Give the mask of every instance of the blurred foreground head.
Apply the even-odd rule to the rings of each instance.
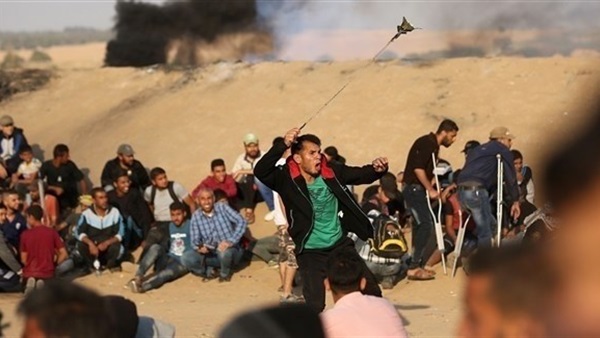
[[[304,304],[299,304],[295,305],[289,305],[272,307],[249,312],[236,317],[223,328],[218,337],[223,338],[235,337],[236,338],[252,338],[267,337],[290,338],[323,338],[325,337],[318,313],[308,306]]]
[[[557,212],[561,225],[556,232],[556,240],[552,241],[547,254],[550,263],[559,268],[562,281],[560,289],[553,297],[555,309],[549,321],[552,325],[553,335],[576,337],[600,337],[600,269],[598,265],[600,258],[600,153],[600,104],[597,104],[591,119],[582,130],[574,133],[575,137],[552,156],[548,162],[543,184],[548,198]]]
[[[469,265],[469,275],[465,297],[465,309],[463,319],[459,328],[459,336],[468,337],[536,337],[553,336],[544,319],[550,317],[549,310],[553,305],[551,295],[555,293],[560,284],[555,267],[547,263],[546,259],[540,246],[506,245],[500,248],[479,249],[471,258]]]
[[[18,312],[24,317],[25,321],[22,338],[40,338],[53,337],[76,338],[82,337],[91,338],[117,337],[110,321],[105,301],[100,295],[76,284],[59,281],[48,281],[43,288],[36,289],[27,295],[18,307]]]

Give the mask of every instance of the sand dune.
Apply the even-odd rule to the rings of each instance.
[[[210,160],[222,156],[230,167],[242,148],[242,137],[247,131],[259,135],[265,150],[273,138],[302,123],[345,83],[351,81],[347,89],[306,128],[305,132],[320,135],[325,146],[335,144],[350,163],[363,164],[380,155],[388,155],[394,172],[403,169],[407,152],[414,138],[435,129],[443,117],[455,119],[461,128],[457,145],[442,151],[442,156],[459,168],[462,164],[461,146],[469,139],[485,140],[490,129],[498,125],[508,126],[518,138],[513,145],[524,153],[525,159],[538,173],[544,152],[567,135],[568,127],[585,121],[586,99],[595,94],[600,75],[598,57],[540,58],[470,58],[431,62],[407,62],[393,61],[374,64],[361,70],[367,61],[323,63],[304,62],[240,63],[222,63],[195,70],[169,71],[158,68],[138,69],[108,69],[95,66],[59,68],[56,79],[45,88],[34,93],[20,94],[0,105],[0,114],[11,114],[25,131],[31,142],[40,146],[48,159],[55,143],[64,142],[72,148],[72,158],[79,166],[88,170],[91,180],[97,184],[104,161],[114,156],[118,143],[131,143],[145,166],[163,166],[171,178],[181,182],[189,189],[208,173]],[[105,293],[125,294],[135,300],[141,313],[153,315],[175,323],[180,337],[212,336],[231,315],[243,309],[276,302],[277,274],[263,263],[255,262],[226,285],[202,284],[199,279],[189,277],[146,295],[132,295],[121,287],[132,275],[134,267],[127,264],[122,274],[83,278],[82,282]],[[414,336],[448,336],[453,334],[459,316],[462,273],[455,280],[442,275],[435,281],[427,283],[403,282],[385,294],[396,304],[408,323],[407,329]],[[0,307],[6,312],[11,312],[21,296],[4,294],[0,299]],[[252,226],[257,235],[268,235],[274,230],[271,224],[259,222]],[[13,325],[7,333],[10,338],[18,335],[19,326],[13,314],[7,313]]]

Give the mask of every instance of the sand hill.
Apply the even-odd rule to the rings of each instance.
[[[11,114],[33,144],[38,144],[48,160],[55,143],[65,142],[72,148],[72,160],[88,171],[92,182],[97,183],[104,162],[115,156],[116,147],[123,142],[133,144],[138,157],[147,167],[162,166],[175,179],[190,189],[208,173],[210,160],[222,156],[230,167],[242,148],[242,136],[248,132],[256,132],[266,150],[273,138],[302,123],[345,83],[352,82],[326,110],[308,125],[304,132],[318,134],[326,145],[335,145],[351,164],[363,164],[380,155],[388,155],[393,171],[402,170],[408,149],[415,138],[435,129],[443,117],[455,119],[461,128],[458,143],[440,153],[457,168],[464,163],[460,149],[468,139],[486,140],[490,128],[504,124],[518,137],[513,146],[521,151],[535,172],[539,172],[541,158],[551,143],[559,142],[569,126],[585,121],[586,96],[595,95],[596,84],[600,81],[599,58],[590,56],[538,58],[471,58],[436,61],[386,61],[362,68],[368,61],[322,62],[221,63],[194,70],[136,69],[99,68],[100,57],[83,62],[73,59],[72,47],[56,48],[68,61],[52,55],[59,68],[55,79],[43,90],[18,95],[0,105],[0,114]],[[211,336],[236,311],[276,301],[277,275],[262,262],[257,262],[236,276],[230,285],[203,284],[192,276],[145,295],[132,295],[121,287],[132,275],[134,267],[126,264],[122,274],[83,278],[82,282],[103,292],[125,294],[136,301],[140,313],[157,316],[175,323],[180,337]],[[443,276],[430,283],[403,282],[385,294],[405,316],[409,333],[415,336],[448,336],[454,333],[460,313],[461,274],[453,280]],[[20,295],[3,296],[0,300],[0,307],[6,312],[12,311]],[[258,236],[273,232],[272,225],[259,222],[253,226]],[[11,312],[7,314],[13,323],[8,336],[17,336],[20,326]],[[94,48],[99,52],[101,45],[78,47],[80,52]]]

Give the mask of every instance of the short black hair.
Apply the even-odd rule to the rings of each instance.
[[[360,291],[360,284],[361,280],[364,276],[361,259],[353,248],[348,247],[334,251],[327,260],[326,271],[326,276],[333,292],[338,294],[340,293],[344,294],[356,291]]]
[[[90,196],[91,194],[92,198],[96,198],[96,195],[102,192],[105,193],[106,191],[101,187],[94,187],[90,192]]]
[[[127,171],[121,168],[120,167],[118,171],[117,172],[117,176],[116,174],[113,180],[114,184],[115,183],[117,182],[119,178],[123,177],[127,177],[129,178]]]
[[[6,205],[2,202],[0,202],[0,209],[7,209]]]
[[[34,152],[33,151],[32,147],[29,145],[27,144],[20,147],[19,154],[30,153]]]
[[[226,199],[228,198],[226,192],[221,189],[216,189],[212,192],[214,193],[215,201],[218,201],[222,199]]]
[[[219,158],[220,159],[215,159],[211,161],[211,170],[213,170],[217,167],[221,166],[225,167],[225,164],[224,160]]]
[[[296,154],[300,152],[303,148],[305,142],[309,142],[315,144],[320,147],[321,145],[321,140],[316,136],[312,134],[306,134],[297,138],[295,143],[292,144],[291,148],[292,154]]]
[[[183,202],[179,201],[175,201],[169,205],[169,210],[172,211],[181,210],[179,211],[187,212],[187,210],[186,206]]]
[[[274,138],[272,144],[273,146],[281,142],[284,142],[284,137],[278,136]]]
[[[511,151],[511,152],[513,156],[513,160],[515,160],[519,159],[523,160],[523,156],[521,152],[518,150],[514,149],[512,150]]]
[[[454,131],[458,132],[459,128],[457,124],[453,121],[449,119],[444,119],[440,124],[436,132],[436,134],[440,134],[442,132],[450,132]]]
[[[29,216],[33,217],[35,220],[40,221],[41,221],[44,215],[44,212],[41,206],[37,204],[33,204],[27,208],[26,213]]]
[[[67,145],[63,144],[58,144],[54,147],[53,152],[53,157],[56,158],[57,158],[69,153],[69,149]]]
[[[155,180],[159,175],[166,174],[166,172],[163,168],[157,167],[156,167],[152,169],[151,168],[150,175],[151,180]]]
[[[59,280],[50,280],[45,283],[44,287],[35,289],[24,298],[18,306],[18,313],[27,318],[35,319],[40,329],[48,337],[79,337],[94,338],[117,337],[116,331],[110,320],[110,316],[103,298],[95,292],[76,284]]]

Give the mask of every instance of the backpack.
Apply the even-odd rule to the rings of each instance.
[[[185,210],[187,215],[186,218],[187,219],[191,218],[191,211],[188,204],[184,201],[179,199],[174,190],[174,182],[172,181],[168,181],[167,189],[170,196],[174,203],[176,201],[181,202],[184,204]],[[150,204],[154,205],[154,201],[156,197],[156,194],[157,190],[156,186],[152,185],[150,195],[150,199],[151,203]]]
[[[371,251],[377,256],[385,258],[401,258],[408,250],[406,239],[405,239],[401,230],[401,227],[397,221],[386,215],[379,215],[373,220],[374,234],[373,238],[368,240],[371,247]]]

